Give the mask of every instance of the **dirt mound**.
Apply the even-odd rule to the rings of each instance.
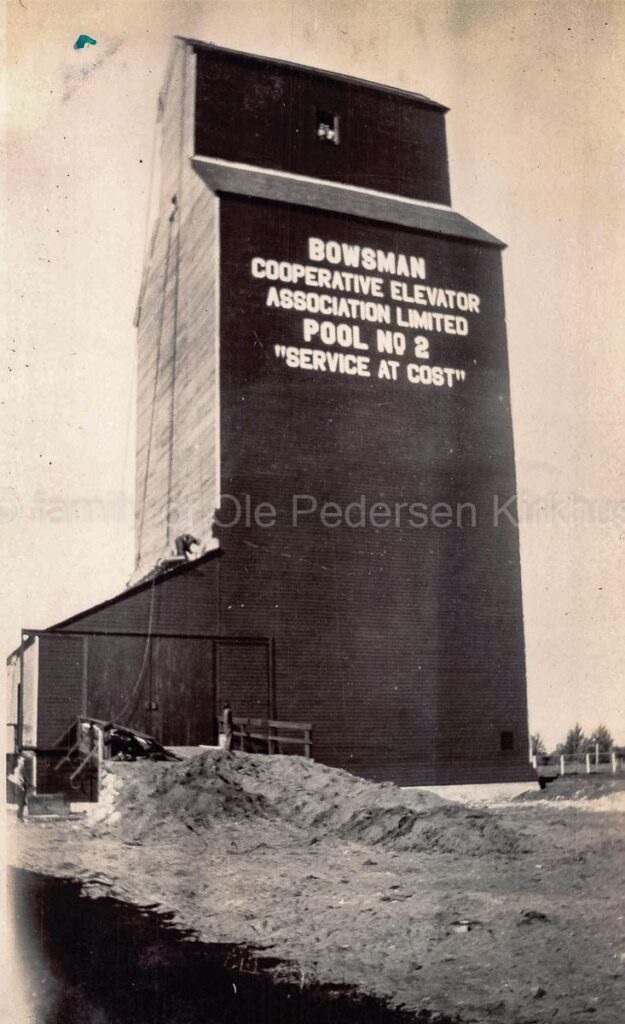
[[[528,791],[515,798],[515,802],[558,801],[595,801],[602,798],[625,793],[625,776],[609,776],[598,774],[578,775],[559,776],[551,780],[547,781],[545,789],[538,791]]]
[[[355,813],[347,826],[339,828],[339,835],[350,839],[399,851],[427,852],[432,851],[460,855],[480,855],[487,851],[513,855],[519,848],[518,837],[501,825],[493,815],[486,811],[471,810],[457,805],[439,807],[428,810],[416,811],[400,804],[389,807],[375,807]]]
[[[117,781],[116,787],[107,786],[114,794],[112,814],[104,816],[100,824],[104,827],[117,823],[127,832],[138,836],[154,831],[184,826],[194,829],[210,828],[226,820],[235,821],[274,817],[276,813],[262,792],[248,792],[237,778],[237,773],[229,763],[233,755],[209,752],[178,763],[161,763],[139,762],[115,765],[110,771]]]
[[[476,854],[490,851],[510,853],[517,848],[517,839],[488,812],[450,803],[426,791],[402,790],[390,783],[378,784],[301,757],[273,757],[217,751],[210,751],[176,764],[142,763],[117,765],[111,770],[122,784],[110,788],[115,797],[109,811],[93,826],[100,832],[114,827],[138,837],[154,832],[185,827],[195,831],[210,830],[217,825],[269,822],[281,823],[302,831],[302,842],[314,843],[331,836],[394,850]]]
[[[301,757],[277,758],[258,757],[239,767],[247,788],[260,789],[279,809],[279,817],[307,827],[316,839],[332,834],[341,838],[395,850],[478,854],[487,849],[507,853],[516,850],[518,841],[491,813],[452,803],[425,790],[412,789],[404,790],[391,783],[376,784],[338,769],[329,768]]]

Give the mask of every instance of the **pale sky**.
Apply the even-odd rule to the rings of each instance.
[[[20,642],[20,627],[43,627],[122,590],[133,570],[134,316],[146,239],[156,103],[172,34],[188,35],[246,51],[318,66],[423,93],[451,107],[447,120],[453,207],[508,243],[504,264],[519,494],[530,511],[546,505],[542,520],[524,522],[521,533],[530,723],[553,746],[578,719],[588,731],[602,721],[625,744],[625,600],[624,345],[621,308],[625,286],[625,222],[624,185],[625,4],[561,0],[518,2],[415,0],[276,0],[151,3],[16,0],[7,5],[8,129],[8,301],[6,309],[7,364],[0,520],[4,539],[0,635],[6,655]],[[565,502],[589,502],[591,522],[567,525]],[[75,51],[72,44],[82,32],[97,40],[95,46]]]

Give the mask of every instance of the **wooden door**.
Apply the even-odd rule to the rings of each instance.
[[[152,642],[149,706],[150,733],[160,742],[167,746],[193,746],[201,744],[212,744],[217,741],[214,714],[215,697],[213,680],[212,645],[210,640],[203,638],[185,638],[155,637]]]
[[[233,717],[265,719],[271,718],[273,714],[271,688],[271,651],[269,642],[248,642],[241,639],[215,640],[215,648],[217,715],[221,715],[224,703],[228,701],[231,705]]]

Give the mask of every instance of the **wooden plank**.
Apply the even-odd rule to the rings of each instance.
[[[287,721],[269,720],[268,725],[272,728],[276,728],[297,729],[305,731],[310,731],[313,727],[312,723],[302,722],[293,722]]]
[[[244,731],[233,731],[233,736],[243,739],[258,739],[267,741],[269,738],[267,733],[259,733]]]
[[[273,735],[270,737],[273,743],[286,744],[305,745],[306,741],[305,737],[293,737],[277,736]]]

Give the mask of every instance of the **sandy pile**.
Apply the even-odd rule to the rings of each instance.
[[[584,774],[559,776],[548,782],[544,790],[536,790],[521,794],[514,799],[517,803],[534,803],[572,801],[592,802],[592,810],[596,809],[595,804],[605,805],[603,809],[609,809],[611,804],[622,809],[625,807],[625,777],[621,774],[611,775],[597,774]]]
[[[485,852],[516,853],[519,846],[518,838],[486,810],[466,808],[424,791],[403,791],[391,783],[376,784],[305,758],[243,754],[211,750],[183,762],[118,764],[110,768],[113,778],[106,785],[107,801],[93,826],[97,834],[119,829],[126,838],[143,838],[166,831],[190,829],[194,832],[209,832],[224,823],[258,825],[285,825],[302,833],[302,843],[312,844],[330,836],[396,851],[458,853],[477,855]]]

